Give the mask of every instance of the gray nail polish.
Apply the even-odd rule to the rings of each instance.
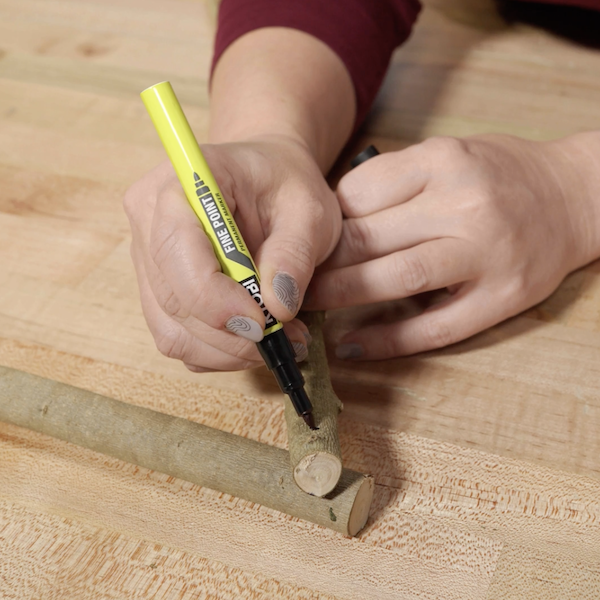
[[[302,332],[305,339],[307,345],[310,345],[312,341],[312,337],[309,332]]]
[[[363,347],[359,344],[351,343],[346,344],[342,344],[338,346],[335,351],[336,357],[340,359],[351,359],[358,358],[362,356],[364,352]]]
[[[299,342],[292,342],[292,346],[295,352],[296,358],[296,362],[301,362],[305,360],[308,356],[308,351],[307,346]]]
[[[291,275],[283,272],[277,272],[272,281],[273,288],[275,295],[281,304],[292,314],[296,314],[299,304],[300,293],[297,282],[295,280]]]
[[[262,327],[257,322],[250,318],[238,315],[230,318],[227,322],[225,326],[227,330],[239,336],[254,342],[259,342],[263,339],[264,335]]]

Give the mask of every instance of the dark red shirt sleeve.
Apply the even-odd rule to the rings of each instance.
[[[381,85],[394,50],[406,40],[421,8],[419,0],[221,0],[213,61],[213,68],[223,52],[236,39],[253,30],[265,27],[287,27],[303,31],[323,41],[340,57],[349,72],[355,88],[357,103],[356,126],[360,125],[368,112]]]

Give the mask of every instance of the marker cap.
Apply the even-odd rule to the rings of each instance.
[[[351,160],[350,164],[351,168],[355,168],[364,162],[380,154],[374,145],[371,145],[368,147]]]

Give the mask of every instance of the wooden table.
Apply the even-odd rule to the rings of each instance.
[[[354,540],[269,510],[11,426],[0,424],[0,598],[9,599],[233,598],[238,599],[598,599],[600,592],[600,267],[597,263],[571,275],[550,299],[524,314],[453,348],[401,360],[350,366],[332,360],[333,382],[346,407],[340,425],[346,465],[374,474],[377,484],[372,517],[364,533]],[[143,320],[129,250],[129,230],[120,202],[126,187],[163,158],[162,149],[137,94],[142,88],[165,79],[171,79],[201,140],[205,137],[207,118],[206,80],[213,36],[203,3],[186,0],[0,0],[0,363],[274,444],[286,445],[280,397],[268,372],[195,375],[157,353]],[[600,54],[525,26],[503,27],[483,3],[431,0],[411,41],[399,51],[365,135],[387,151],[438,134],[463,135],[494,130],[542,140],[597,127],[600,120]]]

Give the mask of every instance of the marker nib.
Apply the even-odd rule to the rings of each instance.
[[[315,423],[313,415],[311,412],[306,412],[301,415],[303,419],[308,426],[311,430],[318,430]]]

